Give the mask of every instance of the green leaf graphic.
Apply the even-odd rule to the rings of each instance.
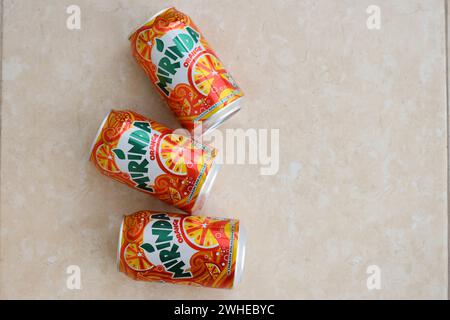
[[[112,150],[119,159],[124,160],[125,160],[125,154],[122,150],[118,149],[114,149]]]
[[[161,40],[157,38],[154,40],[156,40],[156,44],[157,48],[158,51],[162,52],[164,48],[164,42]]]
[[[142,243],[144,244],[140,245],[140,247],[149,253],[151,253],[155,251],[155,250],[151,244],[147,243]]]

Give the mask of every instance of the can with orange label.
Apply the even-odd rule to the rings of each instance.
[[[213,129],[240,110],[240,101],[244,94],[233,79],[191,18],[185,14],[172,7],[161,11],[150,19],[143,25],[135,30],[130,36],[132,54],[180,122],[183,127],[189,130],[193,130],[196,123],[201,122],[203,133]]]
[[[119,270],[135,280],[165,282],[217,288],[234,288],[240,280],[243,271],[245,251],[245,233],[239,221],[234,219],[212,218],[154,211],[141,211],[124,217],[120,230],[117,261]]]
[[[113,110],[105,118],[92,145],[90,159],[102,173],[133,188],[154,196],[188,213],[192,213],[201,209],[205,201],[217,173],[218,168],[214,161],[216,156],[216,149],[201,144],[184,135],[176,134],[170,129],[152,120],[131,111],[117,111]]]

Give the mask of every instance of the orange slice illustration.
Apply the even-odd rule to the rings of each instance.
[[[221,62],[214,55],[207,53],[200,57],[196,62],[192,70],[193,81],[196,88],[199,92],[205,96],[208,96],[211,92],[211,88],[219,82],[223,82],[223,80],[229,81],[230,76],[228,75]]]
[[[175,188],[169,187],[169,189],[170,197],[173,202],[177,202],[181,200],[181,196],[180,194]]]
[[[139,271],[143,271],[151,269],[153,267],[152,265],[146,258],[143,250],[134,243],[130,243],[126,248],[124,254],[124,259],[128,266],[134,270]]]
[[[186,116],[190,114],[191,108],[191,104],[187,99],[183,99],[183,101],[178,104],[174,105],[173,108],[174,112],[178,115],[182,116]]]
[[[183,219],[183,227],[185,231],[186,235],[192,243],[202,248],[213,248],[219,245],[217,238],[218,224],[222,224],[224,222],[221,220],[217,220],[205,217],[191,216]]]
[[[187,165],[190,156],[189,149],[191,145],[191,141],[186,137],[182,135],[172,134],[166,134],[162,139],[160,143],[160,150],[159,154],[161,162],[168,171],[177,175],[187,175]]]
[[[115,173],[120,172],[119,168],[117,166],[114,161],[114,156],[111,149],[109,145],[105,144],[103,144],[97,148],[96,153],[96,160],[99,166],[106,171]]]
[[[142,58],[148,61],[151,61],[152,39],[153,33],[152,29],[147,29],[140,32],[136,40],[136,50]]]
[[[218,266],[216,264],[212,263],[205,263],[206,267],[207,267],[208,271],[214,280],[220,275],[220,270]]]

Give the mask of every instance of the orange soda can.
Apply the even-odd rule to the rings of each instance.
[[[188,213],[192,213],[201,209],[204,203],[218,171],[218,168],[214,161],[216,156],[216,149],[201,144],[184,135],[175,134],[172,130],[152,120],[131,111],[117,111],[113,110],[107,116],[100,127],[91,149],[90,159],[102,173],[135,189],[152,195]]]
[[[148,281],[156,281],[219,288],[234,288],[240,280],[243,271],[245,251],[245,233],[238,220],[204,217],[154,211],[141,211],[124,217],[120,230],[117,260],[119,270],[135,280]]]
[[[130,36],[132,54],[180,122],[183,127],[189,130],[193,130],[196,122],[202,122],[203,133],[213,129],[240,110],[240,101],[244,94],[233,79],[190,17],[172,7],[161,11],[148,20],[145,24],[135,30]]]

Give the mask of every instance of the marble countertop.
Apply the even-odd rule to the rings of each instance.
[[[100,175],[88,160],[90,145],[102,118],[112,108],[129,108],[175,128],[177,123],[130,54],[128,33],[148,17],[168,5],[167,1],[128,1],[108,0],[47,1],[3,0],[1,122],[0,298],[14,298],[237,299],[334,298],[436,298],[447,298],[447,166],[446,21],[444,0],[376,0],[380,13],[380,29],[368,27],[374,0],[332,1],[255,1],[173,1],[169,2],[192,17],[247,95],[243,110],[220,128],[221,132],[232,128],[279,129],[280,165],[276,175],[260,175],[260,165],[223,165],[202,214],[238,218],[246,225],[248,241],[245,270],[240,286],[232,291],[132,281],[116,270],[115,259],[118,231],[122,215],[143,209],[172,209],[159,201],[132,190]],[[67,28],[67,8],[74,3],[81,8],[81,30]],[[81,289],[67,288],[67,268],[73,264],[81,270]],[[379,271],[380,289],[366,286],[374,267]]]

